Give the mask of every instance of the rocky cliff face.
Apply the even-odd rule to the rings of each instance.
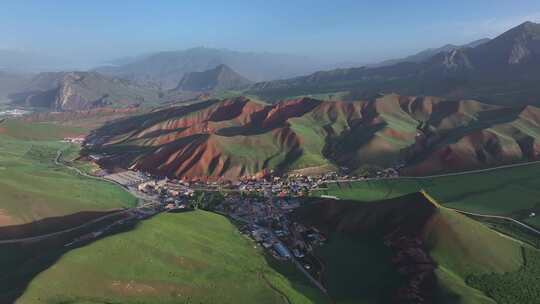
[[[55,111],[69,111],[84,110],[106,106],[121,107],[135,106],[146,103],[155,103],[159,102],[161,98],[159,92],[152,88],[138,86],[124,80],[106,77],[97,73],[89,72],[62,72],[60,73],[45,73],[37,75],[21,92],[11,96],[13,102],[30,106],[48,108]]]

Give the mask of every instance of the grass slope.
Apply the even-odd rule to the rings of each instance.
[[[201,211],[180,214],[163,214],[143,222],[131,231],[106,238],[67,253],[53,266],[36,277],[30,284],[26,292],[16,303],[204,303],[287,303],[286,297],[290,303],[325,303],[323,299],[315,290],[301,282],[291,281],[272,268],[258,250],[253,248],[251,242],[239,234],[234,226],[222,216]]]
[[[391,264],[391,254],[390,249],[384,246],[381,241],[374,238],[366,237],[352,237],[340,234],[334,234],[329,237],[329,242],[316,251],[317,256],[325,262],[325,280],[330,294],[335,303],[343,304],[364,303],[376,303],[385,293],[390,291],[392,286],[395,286],[401,279],[394,269]]]
[[[486,292],[500,304],[521,303],[537,303],[540,296],[540,287],[538,284],[538,279],[540,276],[540,252],[530,249],[524,249],[523,254],[525,259],[525,263],[522,268],[518,271],[501,274],[494,273],[474,276],[469,278],[468,283],[472,286]]]
[[[70,148],[69,144],[58,142],[59,137],[76,134],[82,131],[78,128],[66,128],[51,124],[33,124],[16,121],[8,121],[1,124],[0,141],[0,226],[27,223],[46,218],[62,216],[84,211],[100,211],[132,206],[136,203],[135,198],[120,188],[111,184],[78,176],[72,171],[54,164],[54,160],[58,150]]]
[[[393,263],[395,256],[412,253],[416,256],[422,256],[421,249],[432,258],[434,263],[435,285],[429,289],[434,293],[434,302],[439,303],[487,303],[491,304],[496,303],[480,290],[473,288],[466,283],[470,277],[494,274],[500,275],[520,271],[524,264],[521,243],[504,236],[469,218],[453,211],[435,207],[416,193],[388,200],[367,202],[353,201],[336,201],[332,203],[327,200],[315,205],[304,207],[302,215],[307,221],[323,230],[337,230],[330,234],[328,243],[318,250],[318,254],[326,265],[326,276],[330,294],[337,303],[380,303],[384,296],[395,290],[405,278],[396,271],[396,267],[403,267]],[[419,248],[409,248],[400,253],[393,252],[382,240],[395,231],[407,231],[411,229],[416,231]],[[414,258],[406,263],[410,270],[414,274]],[[422,270],[425,261],[417,265]]]
[[[540,209],[540,201],[536,198],[540,197],[540,177],[538,173],[540,164],[531,164],[518,167],[500,169],[484,172],[442,177],[414,179],[403,179],[368,181],[334,184],[329,184],[328,190],[317,193],[337,196],[341,198],[368,201],[396,197],[423,189],[427,191],[446,206],[466,211],[485,214],[509,216],[523,220],[533,225],[540,223],[538,217],[528,218],[530,212]]]

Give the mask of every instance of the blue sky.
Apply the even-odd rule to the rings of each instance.
[[[197,46],[215,47],[246,51],[262,51],[300,54],[336,61],[356,61],[366,63],[405,55],[430,47],[436,47],[448,43],[465,43],[482,37],[492,37],[515,25],[527,20],[540,21],[540,0],[461,0],[447,1],[419,0],[415,1],[313,0],[268,0],[190,1],[186,0],[166,1],[108,0],[79,1],[5,0],[0,11],[0,48],[30,50],[84,60],[89,62],[162,50],[182,49]]]

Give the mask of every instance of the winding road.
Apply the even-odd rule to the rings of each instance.
[[[59,236],[68,233],[83,229],[104,220],[117,216],[134,212],[138,209],[146,208],[154,205],[154,203],[141,203],[148,199],[147,197],[143,197],[132,191],[128,188],[111,180],[104,179],[90,175],[77,168],[68,165],[62,161],[64,150],[58,150],[54,162],[57,165],[73,170],[78,174],[85,177],[97,180],[104,181],[121,186],[125,190],[139,199],[139,203],[137,207],[119,210],[89,221],[78,226],[55,232],[37,236],[5,240],[0,240],[0,245],[40,241]]]
[[[441,174],[425,176],[403,176],[393,177],[373,178],[355,179],[335,180],[325,182],[327,183],[335,183],[358,182],[362,181],[383,180],[417,180],[437,178],[444,177],[465,175],[495,171],[499,170],[519,167],[523,167],[538,164],[540,164],[540,161],[530,161],[532,162],[519,163],[488,168],[472,170]]]
[[[462,210],[445,207],[444,208],[452,210],[465,215],[480,217],[488,218],[499,219],[510,221],[540,236],[540,231],[524,223],[512,218],[503,216],[491,215],[481,214],[463,211]]]
[[[116,212],[94,219],[79,226],[74,227],[60,231],[52,233],[42,235],[38,236],[14,239],[6,240],[0,240],[0,245],[20,243],[41,241],[47,239],[55,237],[81,229],[85,228],[91,225],[99,222],[122,214],[126,214],[133,211],[132,209],[129,209]]]

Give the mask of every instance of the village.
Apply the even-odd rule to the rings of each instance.
[[[138,171],[130,170],[109,174],[104,170],[101,175],[105,179],[123,186],[145,202],[154,202],[154,212],[184,212],[200,209],[220,214],[229,218],[238,228],[240,232],[254,241],[256,245],[278,260],[290,261],[312,278],[320,277],[324,266],[313,253],[315,249],[325,243],[327,237],[314,227],[307,227],[291,219],[292,212],[304,204],[311,191],[324,187],[326,183],[336,181],[359,180],[358,176],[350,176],[332,172],[317,176],[306,176],[299,174],[292,174],[284,176],[268,176],[264,178],[244,178],[235,182],[225,181],[192,181],[161,177]],[[397,171],[390,169],[378,173],[375,178],[383,176],[395,176]]]
[[[326,242],[327,237],[314,227],[307,227],[291,219],[292,212],[306,203],[311,191],[324,188],[327,183],[352,181],[373,178],[391,178],[399,176],[396,168],[381,169],[371,175],[357,176],[347,174],[348,170],[343,168],[338,172],[330,172],[316,176],[310,176],[294,173],[281,176],[269,174],[265,176],[246,177],[236,181],[217,180],[213,181],[178,179],[154,175],[136,170],[118,170],[111,172],[102,168],[93,175],[122,186],[138,198],[141,202],[128,219],[124,219],[121,224],[143,219],[162,212],[178,213],[201,209],[226,216],[236,225],[241,233],[252,240],[256,245],[278,260],[292,262],[313,280],[320,278],[324,266],[313,253],[315,249]],[[104,155],[90,154],[87,160],[98,163]],[[79,144],[84,140],[80,138],[65,138],[65,142]]]
[[[141,172],[128,170],[121,172],[104,175],[103,178],[129,189],[134,195],[147,202],[154,202],[154,212],[184,212],[201,209],[227,216],[237,226],[240,232],[253,240],[258,245],[276,259],[284,261],[290,260],[301,267],[315,277],[320,276],[322,266],[312,253],[315,248],[325,243],[326,237],[314,227],[306,227],[290,219],[290,214],[297,208],[301,206],[310,189],[319,188],[328,178],[336,178],[336,174],[330,174],[325,177],[315,178],[297,175],[291,176],[286,178],[274,177],[262,180],[248,179],[232,183],[204,182],[191,182],[163,177],[157,177]]]

